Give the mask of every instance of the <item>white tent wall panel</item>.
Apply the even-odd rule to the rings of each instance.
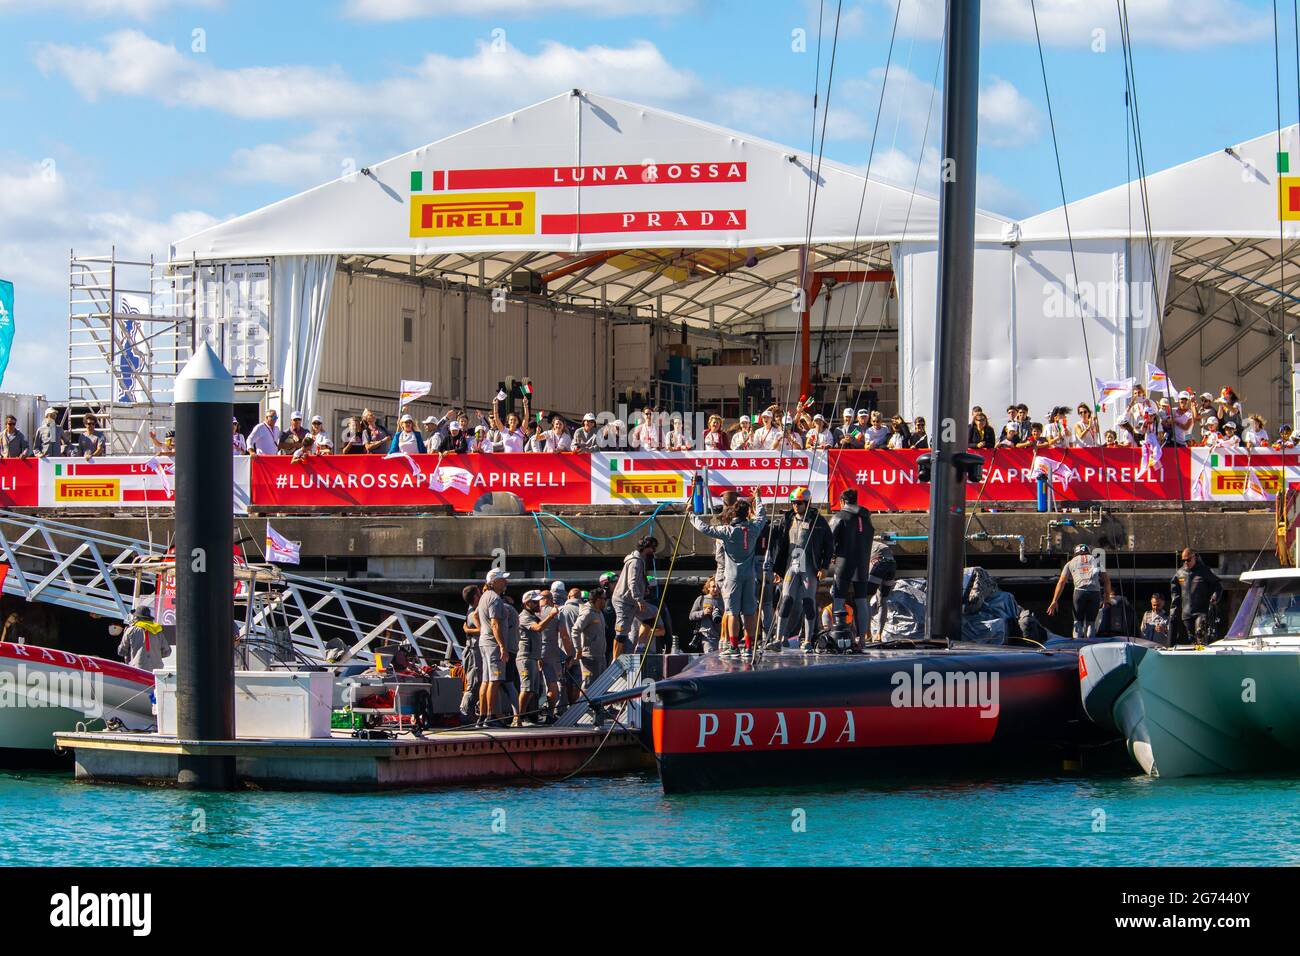
[[[1232,347],[1207,365],[1204,361],[1241,330],[1234,322],[1236,314],[1225,294],[1209,287],[1201,287],[1199,302],[1195,291],[1179,296],[1186,285],[1180,280],[1173,284],[1171,298],[1176,299],[1164,318],[1165,347],[1175,344],[1204,319],[1200,309],[1207,314],[1219,309],[1215,318],[1183,344],[1168,353],[1168,372],[1178,389],[1188,388],[1198,394],[1207,391],[1217,395],[1222,386],[1230,385],[1238,392],[1246,414],[1258,413],[1267,417],[1269,434],[1274,435],[1284,412],[1283,395],[1288,384],[1276,380],[1281,372],[1280,352],[1284,344],[1278,335],[1268,336],[1270,327],[1263,318]],[[1240,369],[1260,356],[1271,343],[1272,353],[1244,375],[1238,375]],[[1255,316],[1238,305],[1239,314],[1248,322]],[[1250,303],[1250,308],[1260,312],[1258,304]],[[1276,321],[1276,311],[1269,314],[1269,319]]]

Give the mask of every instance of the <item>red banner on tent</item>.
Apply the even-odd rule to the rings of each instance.
[[[37,507],[40,503],[40,460],[29,458],[27,459],[0,459],[0,507]]]
[[[1138,477],[1142,454],[1135,448],[1081,448],[1040,452],[1041,457],[1063,464],[1075,472],[1068,482],[1058,475],[1051,485],[1058,502],[1103,501],[1174,501],[1192,498],[1188,449],[1167,449],[1150,474]],[[916,461],[923,452],[918,450],[843,450],[830,454],[830,494],[833,502],[845,488],[857,488],[860,503],[875,511],[923,511],[929,508],[929,485],[917,481]],[[1038,481],[1030,474],[1035,452],[1030,449],[997,449],[979,452],[985,459],[984,482],[968,484],[968,502],[1035,501]]]
[[[548,504],[585,504],[591,501],[591,458],[584,454],[552,454],[502,453],[465,455],[422,455],[389,458],[379,455],[335,455],[311,457],[295,462],[285,456],[257,456],[252,459],[251,486],[251,508],[269,508],[450,506],[458,511],[469,512],[481,495],[501,491],[518,495],[527,509],[534,510]]]

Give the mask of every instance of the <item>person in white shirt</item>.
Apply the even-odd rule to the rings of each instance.
[[[741,451],[751,449],[753,442],[753,433],[750,415],[742,415],[739,419],[737,425],[730,435],[730,450]]]
[[[508,413],[503,421],[499,413],[499,406],[505,392],[499,392],[494,399],[490,422],[489,438],[493,444],[494,451],[518,453],[523,451],[527,438],[521,427],[521,417],[513,412]],[[523,399],[524,419],[529,415],[529,400],[526,395]]]
[[[332,442],[324,429],[324,422],[320,415],[312,416],[310,424],[310,436],[313,440],[313,453],[317,455],[332,454],[333,450]]]
[[[812,419],[804,436],[804,447],[809,450],[827,449],[831,446],[831,437],[825,417],[820,414],[815,414]]]
[[[730,448],[729,436],[723,429],[723,421],[720,415],[714,414],[709,416],[703,440],[703,448],[708,451],[715,451],[726,450]]]
[[[841,423],[831,430],[831,442],[836,448],[852,447],[852,439],[854,410],[850,408],[845,408],[842,413]]]
[[[568,432],[565,424],[562,418],[558,414],[552,418],[552,429],[545,434],[544,441],[544,450],[548,452],[566,452],[572,450],[572,437]]]
[[[1044,430],[1044,446],[1060,449],[1071,447],[1072,435],[1068,420],[1068,408],[1062,406],[1053,409]]]
[[[879,449],[887,447],[891,430],[884,422],[882,414],[878,411],[870,412],[869,424],[863,436],[864,440],[864,447],[868,449]]]
[[[1171,410],[1171,415],[1173,439],[1176,446],[1185,446],[1191,442],[1191,435],[1196,419],[1196,409],[1193,403],[1194,395],[1189,391],[1185,390],[1178,395],[1177,405]]]
[[[1245,430],[1242,436],[1242,443],[1247,449],[1260,448],[1269,448],[1270,438],[1264,427],[1266,422],[1261,415],[1254,414],[1248,417]]]
[[[249,455],[276,455],[280,453],[284,438],[278,427],[278,413],[273,409],[268,409],[263,420],[250,433],[247,438],[247,450]]]
[[[770,408],[763,411],[760,416],[762,424],[755,429],[749,445],[750,450],[774,450],[780,438],[780,430],[773,426],[773,412]]]
[[[240,425],[238,418],[232,418],[233,433],[232,437],[233,443],[233,454],[239,455],[247,453],[248,448],[247,443],[245,438],[239,429]]]
[[[1101,444],[1100,439],[1099,424],[1090,406],[1080,403],[1076,410],[1081,420],[1073,426],[1074,444],[1083,447],[1095,447]]]
[[[1201,429],[1201,443],[1203,447],[1211,448],[1216,446],[1221,436],[1219,430],[1218,420],[1212,417],[1208,417],[1202,422]]]
[[[780,430],[776,437],[776,450],[785,452],[803,449],[803,442],[801,434],[794,429],[794,419],[789,415],[784,415],[782,421]]]
[[[1227,421],[1223,423],[1221,433],[1214,445],[1211,447],[1232,450],[1237,449],[1241,447],[1241,441],[1236,432],[1236,424],[1232,421]]]
[[[1146,394],[1144,387],[1140,385],[1135,385],[1126,413],[1126,419],[1140,440],[1155,429],[1158,419],[1157,407]]]
[[[468,449],[469,453],[485,453],[494,451],[494,443],[488,436],[488,429],[485,424],[480,423],[475,426],[473,434],[470,440]]]
[[[653,407],[647,407],[642,410],[641,420],[634,432],[635,440],[632,447],[645,451],[659,450],[660,444],[659,422]]]
[[[425,453],[425,447],[422,434],[415,429],[415,423],[413,417],[409,414],[403,414],[399,420],[398,432],[393,436],[387,453],[402,453],[412,455]]]

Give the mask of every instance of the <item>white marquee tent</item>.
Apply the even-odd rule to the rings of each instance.
[[[931,195],[871,179],[852,169],[709,124],[576,89],[179,240],[170,250],[173,263],[271,258],[271,376],[286,405],[312,406],[333,273],[342,266],[496,287],[524,268],[543,278],[547,297],[746,334],[768,329],[796,297],[802,246],[808,244],[809,272],[893,269],[898,296],[900,400],[905,413],[928,413],[932,383],[937,200]],[[1017,223],[986,212],[978,215],[972,399],[992,409],[1013,398],[1038,411],[1091,394],[1088,372],[1104,378],[1136,374],[1156,355],[1161,308],[1217,296],[1262,312],[1277,305],[1278,217],[1274,135],[1148,178],[1153,240],[1147,242],[1137,188],[1121,187],[1069,205],[1072,257],[1061,209]],[[1221,310],[1195,332],[1201,335],[1214,320],[1234,322]],[[1091,363],[1083,361],[1085,329]]]

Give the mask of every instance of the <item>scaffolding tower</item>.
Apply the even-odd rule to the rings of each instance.
[[[169,270],[166,263],[118,259],[115,247],[107,257],[85,257],[70,253],[68,363],[69,429],[80,430],[84,413],[93,412],[99,420],[109,454],[151,454],[155,451],[149,433],[153,430],[161,441],[165,430],[172,427],[175,379],[193,351],[194,274],[186,270]]]

